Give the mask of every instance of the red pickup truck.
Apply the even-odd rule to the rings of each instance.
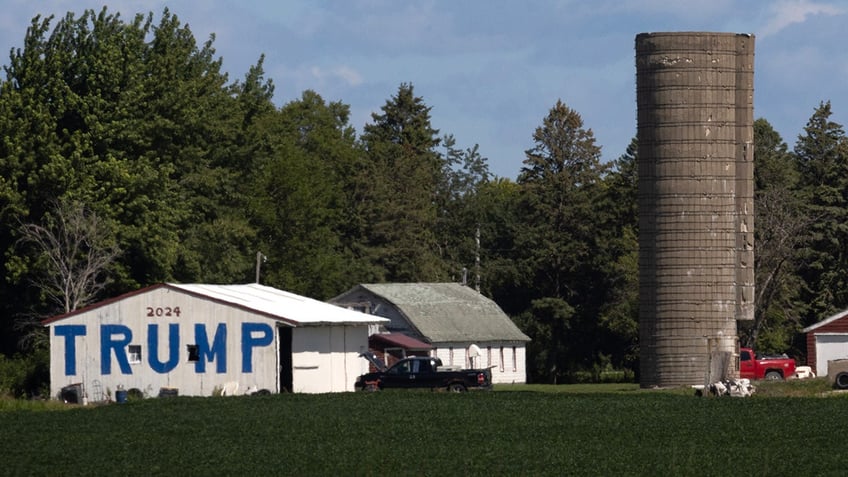
[[[740,348],[740,378],[745,378],[753,380],[782,380],[795,375],[796,367],[795,361],[784,354],[777,356],[757,356],[751,348]]]

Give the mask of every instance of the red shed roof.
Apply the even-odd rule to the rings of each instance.
[[[386,344],[411,350],[427,350],[432,349],[431,345],[401,333],[387,333],[385,334],[374,334],[369,337],[369,341],[378,341]]]
[[[825,319],[807,327],[801,330],[805,333],[810,332],[827,325],[835,321],[839,320],[848,316],[848,309],[838,312]]]

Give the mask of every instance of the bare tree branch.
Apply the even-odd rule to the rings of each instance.
[[[120,250],[115,243],[109,225],[79,202],[59,201],[54,204],[53,214],[46,214],[41,224],[23,224],[20,228],[21,236],[20,241],[34,244],[46,261],[45,273],[32,277],[33,284],[43,293],[47,300],[66,313],[89,304],[108,282],[105,272],[120,254]]]
[[[756,217],[757,229],[757,239],[755,260],[756,276],[755,319],[745,342],[745,346],[753,346],[761,330],[767,328],[768,311],[772,309],[787,310],[784,304],[773,302],[787,298],[780,291],[787,286],[786,282],[792,274],[792,264],[797,258],[798,251],[803,245],[808,235],[806,231],[818,218],[803,214],[794,199],[791,191],[785,188],[775,188],[758,192]],[[787,320],[795,317],[785,316]]]

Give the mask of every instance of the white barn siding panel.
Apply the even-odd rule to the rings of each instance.
[[[367,362],[357,356],[367,348],[368,327],[375,322],[367,320],[350,324],[342,319],[358,320],[359,316],[337,317],[335,305],[316,306],[306,314],[299,307],[304,301],[285,296],[303,319],[321,319],[326,312],[331,322],[300,323],[291,329],[291,344],[280,344],[280,329],[289,327],[283,315],[270,316],[251,307],[242,291],[269,295],[266,287],[246,289],[241,286],[213,288],[217,298],[160,285],[47,322],[50,332],[51,360],[51,395],[57,396],[63,387],[80,383],[90,395],[98,381],[103,392],[114,400],[117,387],[140,390],[149,396],[156,396],[161,388],[177,388],[179,394],[208,396],[228,383],[238,383],[238,394],[252,388],[280,392],[280,352],[291,352],[292,390],[303,392],[330,392],[352,390],[355,377],[367,371]],[[142,349],[140,363],[130,362],[130,347]],[[200,356],[189,358],[189,344],[197,347]],[[232,293],[242,304],[227,303],[228,293]]]
[[[292,340],[292,360],[293,392],[316,393],[324,392],[326,387],[322,385],[322,367],[326,371],[329,367],[329,358],[330,348],[328,332],[327,328],[312,327],[294,328]]]
[[[211,395],[214,389],[228,382],[238,382],[243,390],[251,386],[277,391],[277,366],[278,354],[273,321],[245,310],[229,307],[164,288],[159,288],[114,302],[54,323],[51,327],[51,355],[69,358],[73,347],[74,373],[67,373],[65,359],[51,359],[51,394],[55,396],[65,386],[82,382],[86,388],[92,387],[95,380],[99,381],[103,391],[112,395],[119,385],[126,389],[136,388],[148,395],[156,396],[161,388],[177,388],[180,395]],[[202,365],[199,371],[195,361],[189,361],[188,345],[197,345],[201,341],[206,341],[213,356],[201,356]],[[127,369],[121,369],[130,346],[141,346],[141,362],[128,364]],[[177,342],[171,343],[170,329],[177,327]],[[216,348],[216,337],[223,342],[223,348]],[[159,350],[152,357],[151,341]],[[156,371],[155,367],[169,368],[166,372]],[[175,348],[176,360],[172,363],[171,354]],[[252,367],[247,373],[242,369],[245,365]],[[69,325],[73,336],[67,336]],[[248,333],[242,336],[245,325]]]
[[[367,326],[337,326],[331,328],[335,346],[333,355],[331,388],[332,392],[354,391],[354,384],[357,377],[367,371],[367,361],[359,356],[360,352],[367,350],[367,346],[363,346],[362,342],[367,343],[368,337]]]
[[[356,377],[367,372],[367,361],[359,357],[359,353],[367,349],[368,326],[335,326],[294,328],[293,333],[293,387],[295,392],[314,393],[353,391]]]

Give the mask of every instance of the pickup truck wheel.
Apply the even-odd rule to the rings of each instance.
[[[462,384],[458,383],[453,383],[448,386],[447,390],[450,392],[460,393],[466,391],[466,387]]]
[[[783,377],[779,372],[775,371],[769,371],[765,374],[764,378],[767,380],[775,381],[784,379],[783,378]]]
[[[834,386],[838,389],[844,390],[848,388],[848,372],[839,372],[835,377]]]

